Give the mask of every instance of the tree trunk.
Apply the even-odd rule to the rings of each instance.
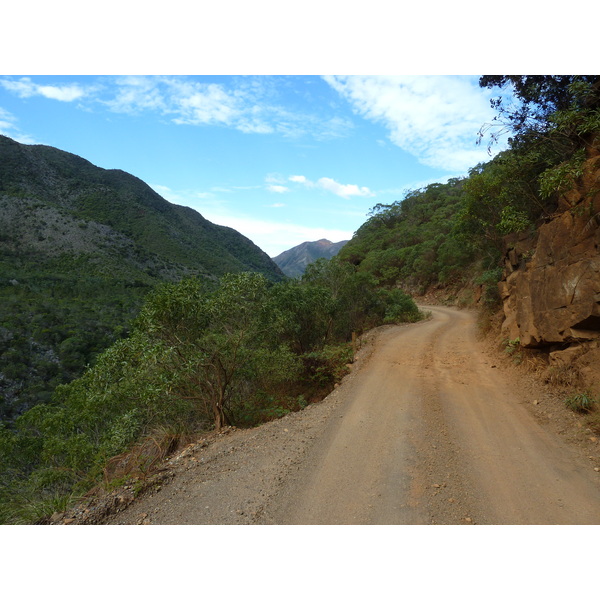
[[[224,410],[225,399],[225,391],[220,389],[218,401],[213,404],[213,409],[215,420],[215,428],[219,431],[225,426],[231,424]]]
[[[215,428],[219,431],[225,426],[226,422],[226,417],[223,410],[219,403],[214,405]]]

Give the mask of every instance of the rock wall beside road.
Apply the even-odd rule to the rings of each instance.
[[[499,284],[504,310],[503,336],[511,340],[519,338],[522,347],[539,348],[549,351],[551,365],[571,365],[575,362],[589,384],[600,384],[600,322],[600,151],[588,157],[584,167],[584,174],[575,189],[561,195],[557,212],[550,220],[539,227],[534,234],[514,235],[507,237],[503,280]]]

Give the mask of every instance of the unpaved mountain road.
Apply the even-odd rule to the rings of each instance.
[[[109,518],[106,523],[250,524],[600,524],[600,473],[594,470],[600,458],[573,444],[536,418],[531,409],[533,389],[516,380],[514,372],[500,367],[476,337],[475,313],[431,305],[432,319],[411,325],[380,328],[351,373],[325,401],[250,431],[236,430],[207,444],[195,444],[173,461],[175,476],[153,493],[133,502],[121,513]]]

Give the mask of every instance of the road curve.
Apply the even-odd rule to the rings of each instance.
[[[581,457],[555,434],[543,428],[523,405],[528,401],[482,351],[476,336],[475,313],[437,306],[424,308],[432,312],[432,319],[415,324],[385,329],[379,336],[371,359],[352,379],[352,385],[338,389],[345,397],[296,471],[290,475],[264,509],[260,523],[285,524],[600,524],[600,475],[581,461]]]

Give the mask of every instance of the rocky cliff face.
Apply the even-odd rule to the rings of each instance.
[[[502,327],[504,336],[512,340],[519,338],[522,347],[543,349],[549,352],[550,365],[576,365],[589,385],[600,385],[600,228],[600,150],[590,153],[584,169],[584,174],[576,188],[560,196],[557,212],[550,221],[542,225],[534,236],[518,235],[506,238],[505,270],[500,290],[504,306],[505,319]]]

